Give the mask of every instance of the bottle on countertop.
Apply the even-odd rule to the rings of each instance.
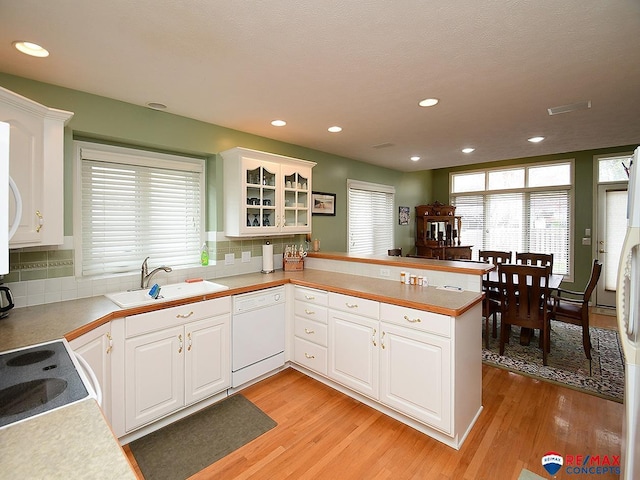
[[[201,265],[206,267],[209,263],[209,255],[208,248],[206,242],[204,242],[201,251]]]

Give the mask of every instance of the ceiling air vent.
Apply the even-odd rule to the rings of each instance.
[[[393,146],[395,144],[388,142],[384,143],[378,144],[377,145],[373,145],[372,148],[377,149],[385,148]]]
[[[548,108],[548,113],[550,116],[564,113],[568,113],[573,111],[591,109],[591,100],[587,101],[581,102],[556,107]]]

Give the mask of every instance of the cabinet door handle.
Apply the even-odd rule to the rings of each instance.
[[[313,359],[316,357],[313,355],[311,355],[305,352],[305,354],[304,354],[307,359]]]
[[[187,350],[190,351],[191,351],[192,345],[192,336],[190,331],[187,335],[188,341],[188,346]]]
[[[38,225],[36,228],[36,232],[39,233],[42,228],[44,224],[44,220],[42,215],[40,211],[38,210],[36,210],[35,214],[38,218]]]
[[[386,332],[383,331],[381,335],[380,344],[381,342],[381,348],[384,349],[385,349],[384,339]]]
[[[421,319],[419,318],[411,319],[406,315],[405,314],[404,319],[407,321],[411,323],[420,323],[421,321]]]
[[[106,350],[106,354],[112,353],[111,352],[113,348],[113,342],[112,337],[110,332],[108,332],[106,333],[106,337],[108,340],[108,346]]]
[[[179,341],[179,348],[178,353],[182,353],[183,347],[183,339],[181,333],[178,337]]]
[[[304,330],[306,334],[314,334],[315,332],[314,330],[310,330],[306,328]]]
[[[377,346],[376,339],[375,340],[377,331],[374,327],[372,335],[372,343],[374,347]]]
[[[311,310],[305,309],[305,313],[308,315],[313,315],[317,312]]]
[[[315,296],[305,294],[305,299],[310,300],[315,300]]]
[[[192,312],[191,310],[188,314],[178,314],[177,313],[176,318],[181,318],[183,319],[188,318],[194,314],[193,310]]]
[[[357,304],[353,304],[346,302],[345,301],[345,306],[346,304],[347,308],[353,309],[354,308],[358,308],[358,305]]]

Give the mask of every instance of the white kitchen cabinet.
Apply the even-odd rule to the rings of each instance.
[[[292,234],[311,232],[311,186],[313,162],[262,152],[237,147],[221,153],[224,163],[224,209],[225,235],[231,237],[264,236],[287,233]]]
[[[374,399],[378,399],[379,379],[379,354],[378,339],[379,332],[378,309],[378,302],[333,293],[329,293],[329,354],[328,377],[356,391]],[[347,312],[358,312],[358,315]]]
[[[449,339],[382,322],[380,344],[381,351],[380,384],[380,401],[399,411],[446,433],[451,433],[452,414],[452,386],[451,343]]]
[[[0,120],[10,124],[10,174],[19,189],[22,202],[22,216],[17,231],[8,245],[12,248],[63,244],[64,232],[64,200],[63,196],[64,170],[64,126],[74,113],[47,107],[0,87]],[[9,219],[16,218],[16,203],[10,195]]]
[[[125,423],[127,432],[167,415],[184,407],[222,391],[230,386],[230,298],[226,297],[127,317],[125,321],[125,404]]]
[[[102,411],[109,422],[111,422],[112,409],[111,386],[111,358],[114,347],[111,332],[111,323],[106,323],[71,341],[69,343],[73,351],[81,355],[87,362],[95,374],[102,390]]]
[[[327,300],[327,292],[303,287],[295,286],[294,313],[294,361],[323,375],[327,376],[328,315]]]

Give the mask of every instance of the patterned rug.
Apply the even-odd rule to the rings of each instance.
[[[551,350],[548,356],[548,366],[542,366],[542,352],[538,345],[539,339],[537,331],[529,346],[521,346],[519,340],[520,327],[512,328],[510,341],[505,347],[505,356],[499,356],[499,339],[500,325],[498,325],[498,338],[490,337],[490,350],[483,348],[483,363],[519,373],[543,380],[552,382],[621,403],[624,397],[624,364],[622,351],[617,330],[589,327],[592,344],[592,361],[586,358],[582,345],[581,327],[565,323],[552,321],[551,332]]]

